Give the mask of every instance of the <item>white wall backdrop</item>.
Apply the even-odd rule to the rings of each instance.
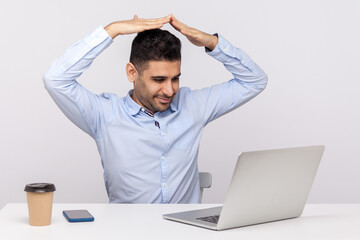
[[[213,187],[205,192],[204,203],[218,203],[223,202],[238,153],[244,151],[322,144],[327,147],[308,201],[314,203],[360,203],[360,126],[360,77],[360,35],[359,31],[360,15],[360,2],[355,0],[333,1],[318,0],[292,1],[281,0],[197,1],[190,0],[176,1],[155,0],[123,1],[65,0],[59,1],[37,0],[0,1],[0,2],[0,68],[0,113],[1,136],[0,141],[0,208],[11,202],[25,202],[24,185],[33,182],[52,182],[57,186],[54,202],[107,202],[99,154],[94,141],[69,121],[56,106],[42,85],[42,76],[48,66],[70,46],[98,26],[104,26],[113,21],[132,18],[135,13],[144,18],[161,17],[171,13],[184,23],[210,33],[218,32],[235,45],[246,51],[269,75],[269,83],[267,89],[255,99],[239,109],[211,123],[205,130],[201,144],[199,158],[199,169],[213,173]],[[122,97],[133,86],[126,80],[125,67],[129,57],[130,45],[134,35],[120,37],[96,60],[92,66],[79,80],[84,86],[96,93],[113,92]],[[182,36],[167,26],[165,26],[183,41],[183,55],[181,85],[190,87],[194,89],[229,80],[231,76],[220,63],[205,54],[204,49],[193,46]]]

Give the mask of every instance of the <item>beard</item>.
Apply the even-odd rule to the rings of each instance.
[[[151,95],[149,92],[141,91],[143,89],[141,89],[137,91],[136,92],[134,88],[133,95],[135,94],[135,99],[132,95],[133,100],[134,100],[140,105],[153,113],[166,111],[170,106],[175,96],[175,94],[172,96],[168,96],[156,94],[157,95]]]

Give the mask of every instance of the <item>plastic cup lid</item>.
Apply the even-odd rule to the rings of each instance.
[[[56,190],[55,185],[50,183],[33,183],[31,184],[27,184],[24,190],[24,191],[29,192],[52,192]]]

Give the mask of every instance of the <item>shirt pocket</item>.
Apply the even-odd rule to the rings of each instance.
[[[183,150],[185,151],[192,147],[195,141],[195,136],[194,125],[193,121],[190,120],[192,119],[182,119],[180,123],[176,126],[169,127],[168,133],[172,134],[171,135],[172,148],[179,150]]]

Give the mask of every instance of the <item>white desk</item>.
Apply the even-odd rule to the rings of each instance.
[[[165,239],[179,239],[183,240],[198,239],[235,239],[239,240],[264,239],[288,240],[303,239],[345,240],[349,239],[360,240],[360,204],[311,204],[306,206],[302,217],[294,219],[263,224],[228,230],[218,232],[162,219],[162,214],[167,213],[217,206],[212,204],[192,205],[153,205],[87,204],[53,204],[52,225],[43,227],[33,227],[28,224],[27,204],[7,204],[0,212],[0,240],[26,240],[59,239],[63,240],[74,239],[91,240],[89,239],[103,240],[154,239],[158,240]],[[62,215],[62,211],[70,209],[88,209],[95,218],[95,222],[83,223],[68,223]]]

